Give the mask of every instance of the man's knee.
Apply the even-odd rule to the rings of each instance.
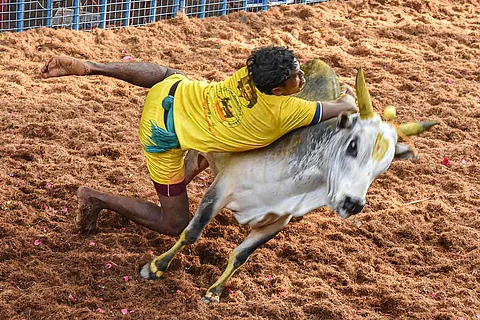
[[[162,211],[163,221],[166,226],[169,230],[168,234],[179,235],[185,228],[188,224],[189,220],[189,204],[187,195],[186,191],[185,191],[173,196],[166,196],[159,193],[158,194]]]

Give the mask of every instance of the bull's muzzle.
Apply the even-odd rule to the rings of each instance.
[[[348,213],[353,214],[357,214],[361,212],[363,210],[365,203],[363,200],[359,199],[352,198],[348,196],[347,195],[344,201],[343,208],[343,209],[347,211]]]

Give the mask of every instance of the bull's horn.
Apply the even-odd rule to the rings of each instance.
[[[410,122],[398,125],[399,137],[400,135],[401,138],[402,134],[405,136],[417,135],[429,129],[438,123],[437,121],[420,121],[418,122]]]
[[[356,78],[356,91],[359,111],[361,119],[368,119],[372,118],[375,114],[373,108],[371,100],[370,95],[366,86],[366,85],[362,68],[360,67],[358,70]]]

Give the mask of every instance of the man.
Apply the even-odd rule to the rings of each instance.
[[[81,76],[92,75],[102,75],[124,80],[134,85],[151,88],[146,98],[139,127],[139,137],[142,144],[148,169],[159,198],[160,205],[138,199],[104,193],[88,188],[80,187],[77,192],[79,203],[79,212],[77,216],[77,225],[81,233],[95,232],[99,212],[103,209],[109,209],[145,227],[163,234],[179,235],[189,221],[189,208],[186,186],[194,176],[209,166],[204,158],[197,159],[195,164],[183,163],[186,150],[193,149],[202,152],[239,152],[266,146],[293,129],[314,124],[336,116],[343,112],[356,112],[355,100],[350,93],[330,102],[307,101],[291,96],[301,90],[305,82],[304,73],[300,69],[298,61],[289,49],[282,47],[265,47],[255,50],[247,60],[247,65],[222,82],[190,81],[181,71],[149,63],[137,62],[104,63],[86,62],[67,57],[54,57],[42,69],[42,76],[46,78],[73,75]]]

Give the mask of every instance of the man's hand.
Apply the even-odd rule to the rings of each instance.
[[[68,57],[54,57],[47,62],[41,69],[41,76],[44,78],[58,77],[63,76],[76,75],[81,76],[89,74],[90,70],[89,66],[87,62],[83,62],[74,58]]]
[[[342,111],[350,112],[354,113],[358,112],[358,109],[356,104],[356,100],[355,96],[351,94],[347,92],[347,93],[342,94],[335,102],[336,102],[340,105],[343,110]]]
[[[347,84],[343,83],[341,86],[343,89],[343,93],[349,95],[353,96],[355,99],[356,101],[356,96],[355,92],[354,92],[352,87]]]

